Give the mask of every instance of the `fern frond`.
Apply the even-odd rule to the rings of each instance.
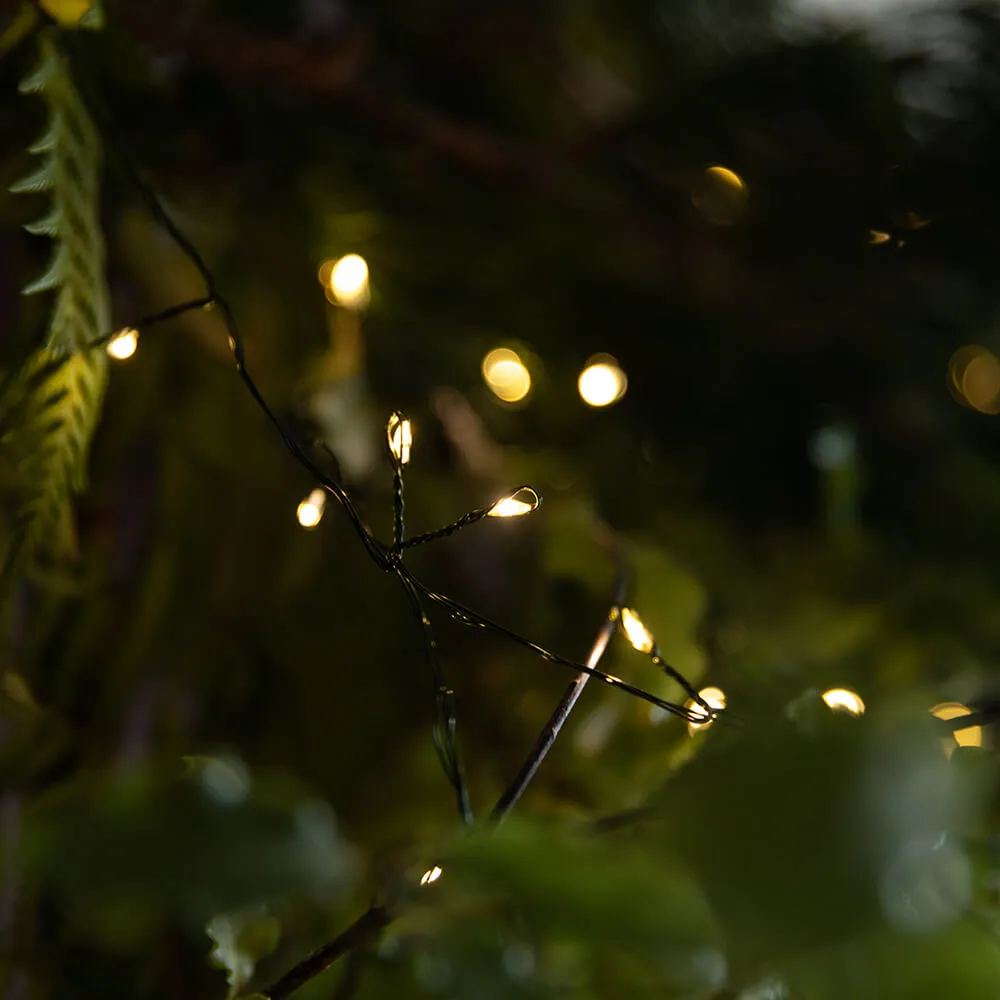
[[[84,489],[89,447],[98,420],[107,377],[107,357],[90,345],[108,332],[110,322],[103,237],[99,221],[101,143],[65,60],[51,31],[39,35],[40,62],[37,68],[20,84],[21,93],[41,95],[48,109],[48,123],[44,134],[30,149],[43,160],[32,174],[12,186],[11,191],[28,193],[47,192],[52,200],[48,214],[25,228],[53,239],[53,255],[46,271],[22,290],[26,294],[56,292],[45,338],[19,374],[0,387],[0,469],[15,537],[6,558],[6,573],[44,551],[65,552],[71,495]]]

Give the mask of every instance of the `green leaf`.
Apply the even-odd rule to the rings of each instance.
[[[139,943],[162,921],[173,916],[200,928],[216,915],[305,894],[330,902],[352,881],[355,854],[339,835],[330,809],[281,778],[267,777],[254,780],[240,761],[224,758],[205,758],[180,779],[142,772],[97,782],[80,780],[40,805],[26,821],[21,865],[27,877],[46,885],[84,925],[129,944]]]
[[[41,95],[48,109],[48,128],[30,150],[44,159],[35,171],[10,187],[15,193],[51,193],[51,205],[47,215],[26,227],[30,233],[51,237],[55,248],[48,269],[24,289],[24,294],[56,292],[46,336],[19,373],[7,379],[0,410],[9,429],[0,443],[0,474],[11,540],[4,560],[4,576],[30,566],[42,552],[62,556],[74,552],[69,500],[85,486],[89,447],[99,416],[107,378],[107,357],[90,346],[110,331],[110,317],[104,269],[105,252],[99,217],[100,140],[74,84],[70,68],[51,31],[39,34],[40,64],[22,83],[21,92]],[[82,4],[63,5],[55,15],[81,20]]]
[[[447,994],[472,998],[513,996],[519,993],[543,996],[572,987],[577,996],[588,983],[597,984],[613,965],[622,996],[694,997],[713,995],[725,983],[727,962],[719,935],[705,899],[687,868],[676,859],[621,840],[590,836],[578,829],[510,820],[498,831],[475,831],[440,860],[440,877],[423,885],[415,878],[409,893],[410,911],[404,922],[407,929],[423,936],[423,958],[415,968],[417,979],[432,987],[449,977]]]

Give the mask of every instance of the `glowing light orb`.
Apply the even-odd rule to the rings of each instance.
[[[595,408],[608,406],[618,401],[625,393],[627,386],[627,380],[623,371],[610,361],[591,364],[582,371],[578,380],[578,391],[584,402]]]
[[[703,716],[701,721],[691,720],[688,724],[689,735],[693,735],[697,731],[705,729],[712,725],[715,721],[714,717],[705,716],[704,708],[694,699],[689,699],[684,706],[689,712]],[[724,691],[717,687],[711,686],[702,689],[698,692],[701,699],[714,711],[720,711],[726,708],[727,699]]]
[[[390,452],[401,465],[409,464],[413,438],[412,423],[399,413],[394,413],[390,418],[387,427],[387,435]]]
[[[326,495],[324,490],[316,488],[297,506],[297,519],[300,525],[307,529],[315,528],[319,524],[323,517],[326,500]]]
[[[957,746],[978,747],[983,746],[983,730],[981,726],[973,725],[966,728],[958,730],[952,732],[951,736],[943,739],[942,745],[945,752],[949,757]],[[966,705],[955,702],[945,702],[937,705],[931,709],[931,714],[942,720],[950,720],[971,714],[971,709]]]
[[[637,613],[632,608],[623,608],[621,612],[621,621],[622,627],[628,640],[635,649],[642,653],[651,654],[656,644],[652,635],[642,622]]]
[[[966,345],[954,353],[949,363],[949,388],[957,401],[981,413],[992,415],[1000,413],[1000,361],[993,352],[979,345]]]
[[[541,501],[539,495],[530,487],[523,487],[514,493],[497,501],[488,511],[487,516],[494,517],[513,517],[522,516],[537,509]]]
[[[423,886],[434,883],[440,878],[443,873],[443,869],[439,866],[435,865],[423,873],[420,880],[420,885]]]
[[[692,196],[692,202],[708,222],[717,225],[732,225],[738,222],[743,214],[748,196],[747,187],[742,177],[729,168],[719,165],[706,168]]]
[[[337,260],[330,271],[329,284],[330,290],[337,304],[350,309],[360,309],[367,305],[369,298],[369,271],[367,263],[359,254],[349,254]]]
[[[135,328],[125,328],[117,333],[106,345],[106,353],[112,358],[120,361],[127,360],[135,354],[138,346],[139,334]]]
[[[523,400],[528,394],[531,388],[531,377],[527,368],[517,353],[507,348],[497,348],[492,350],[484,357],[481,368],[484,380],[495,396],[505,402],[514,403]]]
[[[842,711],[858,717],[865,712],[865,703],[857,693],[848,689],[840,688],[835,688],[824,691],[822,698],[825,704],[833,711]]]

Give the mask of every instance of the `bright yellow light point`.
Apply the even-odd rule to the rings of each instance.
[[[691,201],[708,222],[717,225],[733,225],[739,221],[745,209],[747,200],[747,187],[742,177],[729,168],[717,164],[707,168],[695,186]]]
[[[629,608],[623,608],[621,612],[621,624],[628,640],[635,649],[642,653],[649,654],[653,652],[655,646],[655,642],[652,635],[645,626],[635,611]]]
[[[624,372],[613,363],[609,361],[591,364],[582,371],[578,380],[579,393],[584,402],[593,407],[602,407],[610,405],[620,399],[626,391],[627,381]]]
[[[723,166],[716,165],[705,169],[706,176],[722,183],[729,187],[739,191],[744,191],[746,186],[742,178],[735,172]]]
[[[946,755],[950,757],[956,746],[979,747],[983,746],[983,731],[981,726],[975,725],[954,732],[942,740],[942,745]],[[955,702],[947,702],[939,704],[931,709],[931,714],[942,720],[952,720],[971,713],[971,709],[966,705]]]
[[[137,349],[139,337],[138,331],[133,328],[125,328],[115,334],[106,346],[106,353],[115,360],[126,360],[134,355]]]
[[[330,271],[329,284],[333,296],[338,304],[349,309],[360,309],[367,305],[369,298],[369,271],[367,263],[359,254],[348,254],[337,261]]]
[[[513,517],[522,516],[535,510],[540,505],[541,499],[532,487],[522,487],[514,493],[497,501],[489,510],[487,516],[496,517]]]
[[[858,717],[865,712],[865,703],[858,694],[848,689],[840,688],[833,688],[823,693],[822,698],[825,704],[833,711],[842,711]]]
[[[326,500],[326,495],[324,490],[316,488],[297,506],[297,520],[302,527],[309,529],[316,527],[320,522],[323,516]]]
[[[78,24],[93,4],[93,0],[41,0],[40,7],[62,26],[72,27]]]
[[[387,438],[390,451],[393,456],[401,465],[409,464],[413,438],[411,422],[401,414],[397,412],[392,414],[387,425]]]
[[[714,717],[706,717],[704,707],[694,699],[689,699],[684,706],[688,711],[703,716],[702,721],[689,720],[688,727],[689,736],[698,731],[707,728],[715,722]],[[722,689],[712,686],[699,690],[699,696],[712,710],[719,711],[725,709],[727,701],[726,695]]]
[[[889,234],[883,231],[874,230],[870,230],[868,240],[870,244],[876,245],[888,242],[891,238]]]
[[[502,401],[511,403],[518,402],[527,396],[531,387],[531,375],[517,353],[507,348],[496,348],[488,353],[483,360],[481,368],[483,377],[491,391]]]
[[[423,886],[434,883],[441,877],[443,870],[440,866],[435,865],[423,873],[420,880],[420,885]]]
[[[1000,361],[993,352],[979,345],[967,345],[955,352],[949,363],[949,387],[957,400],[981,413],[992,415],[1000,413]]]

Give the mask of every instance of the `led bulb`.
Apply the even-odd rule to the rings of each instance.
[[[954,730],[950,736],[943,739],[942,744],[946,755],[950,757],[956,746],[979,747],[983,745],[983,730],[981,726],[973,725],[963,729]],[[942,720],[950,720],[972,714],[972,710],[966,705],[955,702],[947,702],[939,704],[931,709],[931,714]]]
[[[656,644],[652,635],[644,625],[635,611],[629,608],[623,608],[621,614],[621,623],[627,638],[634,648],[640,652],[646,654],[652,653]]]
[[[834,688],[823,693],[822,698],[825,704],[833,711],[842,711],[858,717],[865,712],[865,703],[857,693],[848,689]]]
[[[396,412],[390,417],[387,427],[387,438],[390,451],[397,462],[401,465],[409,464],[413,437],[411,422],[403,414]]]
[[[591,362],[581,373],[578,380],[578,390],[581,397],[587,405],[597,408],[611,405],[620,399],[626,391],[627,381],[624,373],[612,359]]]
[[[138,330],[132,328],[124,328],[116,333],[106,346],[106,353],[115,360],[126,360],[134,355],[137,349],[139,336]]]
[[[423,873],[420,880],[420,885],[425,886],[437,881],[441,876],[443,872],[442,868],[436,865]]]
[[[694,699],[689,699],[684,706],[689,712],[702,717],[699,721],[691,720],[688,724],[688,730],[690,735],[713,724],[714,717],[706,716],[704,706]],[[719,687],[705,687],[698,692],[699,698],[713,710],[718,711],[725,709],[727,701],[725,693]]]
[[[487,512],[487,516],[496,517],[515,517],[524,515],[537,509],[541,501],[539,496],[530,486],[521,488],[512,494],[497,501]]]
[[[316,488],[303,500],[299,504],[297,510],[297,520],[302,527],[309,529],[316,527],[323,517],[326,499],[326,494],[324,490]]]
[[[481,369],[484,380],[496,397],[505,402],[514,403],[521,401],[527,396],[531,388],[531,375],[519,355],[514,351],[507,348],[496,348],[488,353],[483,360]]]
[[[330,273],[330,289],[337,304],[349,309],[360,309],[367,305],[369,298],[369,272],[367,262],[358,254],[348,254],[337,261]]]

